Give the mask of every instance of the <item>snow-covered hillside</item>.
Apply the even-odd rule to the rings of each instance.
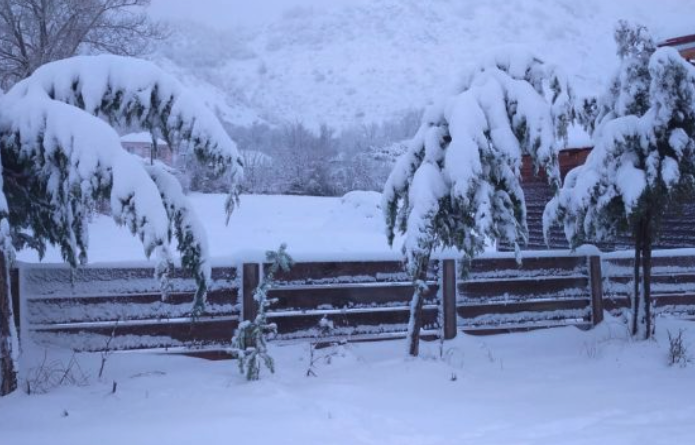
[[[525,44],[550,61],[560,64],[575,77],[581,92],[595,92],[615,65],[612,31],[617,20],[623,18],[637,20],[649,26],[658,40],[694,32],[692,21],[695,0],[636,1],[632,0],[528,0],[520,1],[498,0],[385,0],[338,2],[338,6],[321,7],[307,0],[291,0],[286,2],[275,2],[275,8],[291,7],[283,13],[268,14],[267,24],[261,18],[242,29],[238,27],[239,20],[228,19],[237,28],[225,30],[220,18],[210,30],[200,23],[179,24],[179,29],[154,57],[157,61],[186,79],[229,122],[245,125],[258,119],[274,122],[299,121],[312,125],[324,123],[340,128],[356,123],[382,121],[409,109],[420,108],[451,87],[462,67],[478,58],[492,47],[514,44]]]

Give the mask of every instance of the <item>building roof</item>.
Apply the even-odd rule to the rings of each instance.
[[[695,57],[695,34],[672,38],[659,43],[658,46],[662,47],[665,46],[669,46],[675,48],[685,58],[692,61]]]
[[[139,132],[135,133],[130,133],[123,136],[120,139],[122,143],[146,143],[151,144],[152,140],[152,135],[148,132]],[[157,142],[158,145],[168,145],[163,139],[159,138],[158,137]]]
[[[659,43],[659,46],[672,46],[677,48],[680,46],[695,46],[695,34],[691,34],[693,35],[688,35],[679,37],[671,38]]]

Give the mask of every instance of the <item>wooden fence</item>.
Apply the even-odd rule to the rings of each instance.
[[[359,339],[375,339],[401,336],[406,329],[409,317],[409,305],[413,292],[413,286],[400,262],[332,262],[298,263],[287,273],[276,274],[276,283],[267,296],[274,301],[268,311],[268,319],[277,324],[279,340],[317,337],[319,333],[319,323],[324,316],[332,325],[331,335]],[[437,323],[440,262],[433,261],[427,275],[427,283],[430,290],[424,302],[424,330],[436,335]],[[254,289],[258,282],[246,278],[243,307],[254,308],[251,292],[245,289]],[[248,274],[249,269],[260,270],[260,265],[248,264],[244,266],[244,277],[261,275],[256,272]],[[251,318],[254,314],[248,313],[246,317]]]
[[[172,280],[172,289],[167,299],[163,301],[151,266],[87,266],[73,271],[63,266],[21,265],[14,273],[12,291],[18,307],[21,336],[42,344],[63,346],[77,350],[125,349],[227,347],[240,321],[254,319],[255,307],[252,296],[264,273],[264,264],[248,263],[237,267],[213,267],[212,282],[204,314],[194,321],[189,317],[194,289],[193,279],[179,270]],[[511,254],[501,254],[474,260],[465,280],[461,279],[456,262],[449,259],[433,261],[427,275],[428,292],[424,306],[424,335],[431,337],[453,338],[458,331],[482,334],[571,325],[586,327],[601,321],[604,307],[613,312],[627,306],[631,268],[629,258],[604,258],[555,252],[525,259],[519,266]],[[392,261],[367,261],[363,262],[305,262],[296,264],[289,273],[279,273],[269,295],[273,302],[267,317],[279,327],[276,341],[315,339],[322,335],[320,323],[332,325],[329,336],[354,340],[372,340],[403,337],[406,331],[413,287],[400,262]],[[658,312],[686,316],[695,314],[695,256],[655,257],[655,297]]]
[[[172,290],[164,301],[151,266],[133,267],[111,267],[87,266],[74,270],[61,266],[22,265],[17,269],[17,284],[14,288],[20,314],[20,335],[42,344],[58,345],[80,350],[104,350],[108,340],[110,349],[156,348],[180,346],[198,346],[227,342],[240,321],[239,280],[236,268],[212,268],[212,281],[204,314],[192,324],[190,315],[195,286],[193,280],[178,269],[171,280]]]

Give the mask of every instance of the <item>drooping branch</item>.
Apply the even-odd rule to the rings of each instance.
[[[60,246],[64,259],[74,266],[87,261],[88,236],[87,231],[89,211],[95,199],[110,198],[114,219],[139,237],[148,256],[158,247],[168,245],[168,218],[157,188],[138,161],[122,149],[118,136],[108,124],[73,107],[50,99],[40,92],[35,91],[17,101],[9,95],[3,98],[3,111],[0,115],[0,140],[4,165],[4,169],[19,169],[30,173],[20,185],[44,200],[44,205],[34,205],[30,202],[9,206],[10,221],[14,232],[27,228],[34,232],[34,236]],[[10,201],[17,196],[23,196],[22,191],[10,187],[5,191]]]
[[[152,164],[145,167],[159,190],[161,198],[167,212],[170,225],[169,236],[171,241],[172,235],[176,239],[181,255],[181,263],[184,268],[193,272],[197,287],[194,297],[194,314],[199,314],[203,308],[210,278],[211,271],[208,259],[209,250],[204,229],[193,209],[178,180],[159,163]]]
[[[77,57],[48,64],[40,68],[30,78],[18,83],[7,96],[25,95],[31,89],[39,88],[55,100],[78,107],[109,122],[114,128],[126,130],[140,129],[152,132],[156,136],[164,138],[171,147],[181,153],[190,153],[214,175],[228,175],[230,198],[226,204],[227,215],[231,214],[238,201],[239,185],[243,177],[242,162],[235,143],[231,140],[214,114],[175,79],[150,62],[110,55]]]

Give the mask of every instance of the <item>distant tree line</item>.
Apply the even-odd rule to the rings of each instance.
[[[307,195],[318,196],[341,196],[350,190],[366,190],[381,191],[395,160],[405,149],[401,142],[411,137],[419,125],[421,110],[410,110],[391,120],[381,123],[353,125],[341,131],[325,125],[315,130],[300,122],[289,123],[273,126],[263,123],[255,124],[249,127],[227,126],[228,132],[238,145],[245,165],[245,176],[243,188],[246,193]],[[209,176],[205,168],[179,158],[176,167],[191,191],[216,192],[223,190],[224,183]]]

